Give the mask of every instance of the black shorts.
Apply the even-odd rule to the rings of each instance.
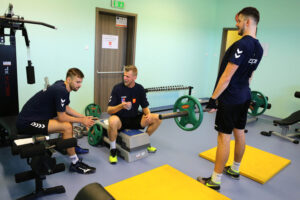
[[[48,128],[49,120],[38,120],[40,121],[27,122],[25,123],[21,126],[17,126],[19,135],[20,134],[29,135],[48,135]]]
[[[246,125],[247,119],[247,113],[249,108],[250,102],[251,101],[246,102],[242,104],[230,105],[225,105],[221,103],[218,106],[218,108],[215,121],[215,130],[227,134],[231,134],[234,128],[239,129],[244,129]]]
[[[121,129],[119,130],[130,129],[143,129],[145,128],[141,126],[142,114],[140,114],[135,117],[131,118],[123,118],[119,117],[122,124]]]

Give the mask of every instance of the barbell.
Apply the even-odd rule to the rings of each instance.
[[[185,131],[191,131],[197,129],[201,125],[203,118],[203,112],[206,112],[210,109],[203,109],[201,104],[198,99],[192,96],[188,95],[184,95],[176,100],[173,109],[173,113],[159,114],[159,119],[165,119],[174,118],[175,122],[179,127]],[[251,91],[251,100],[248,112],[249,115],[253,116],[257,116],[263,114],[265,110],[271,108],[271,104],[268,104],[268,98],[264,96],[261,92],[255,91]],[[102,126],[97,123],[89,129],[88,134],[88,141],[90,145],[94,146],[98,144],[102,139],[103,133]]]
[[[200,104],[199,100],[189,95],[185,95],[176,100],[173,109],[173,113],[161,114],[159,115],[159,119],[164,119],[173,118],[178,126],[185,131],[192,131],[196,129],[201,125],[203,118],[203,112],[207,112],[209,109],[202,109],[202,105]],[[266,109],[271,107],[271,104],[268,104],[267,98],[261,92],[255,91],[251,91],[251,100],[248,112],[248,114],[252,116],[256,116],[260,115],[264,113]]]

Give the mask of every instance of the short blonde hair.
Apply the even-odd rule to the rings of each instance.
[[[129,65],[125,66],[124,70],[127,72],[132,71],[135,76],[137,76],[138,72],[138,71],[135,65]]]

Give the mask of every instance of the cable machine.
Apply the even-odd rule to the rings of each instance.
[[[27,61],[28,65],[26,66],[27,84],[34,84],[35,82],[34,65],[33,67],[32,62],[30,56],[30,42],[27,31],[25,25],[26,23],[40,25],[45,26],[49,28],[56,29],[54,26],[41,22],[33,21],[26,20],[22,17],[14,14],[13,9],[13,5],[9,4],[8,8],[4,16],[0,16],[0,97],[1,101],[0,106],[0,130],[1,142],[3,139],[3,133],[8,132],[9,135],[11,126],[16,126],[12,121],[13,116],[15,119],[19,112],[18,90],[17,71],[16,46],[16,39],[15,35],[18,30],[22,31],[22,34],[24,38],[27,49]]]

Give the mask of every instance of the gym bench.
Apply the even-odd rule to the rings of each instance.
[[[296,144],[300,143],[299,142],[299,140],[293,137],[300,136],[300,130],[296,128],[295,131],[295,133],[288,133],[291,125],[293,125],[299,122],[300,122],[300,110],[298,110],[290,115],[286,118],[279,120],[274,120],[273,122],[275,126],[280,126],[282,129],[281,133],[280,133],[273,131],[265,132],[267,131],[262,131],[261,134],[265,136],[271,136],[272,134],[282,138],[290,141]],[[300,92],[295,92],[295,95],[293,95],[297,98],[300,98]]]
[[[27,164],[31,166],[31,170],[15,174],[15,179],[16,183],[27,181],[33,179],[35,180],[35,191],[29,194],[19,198],[19,200],[23,200],[34,199],[43,196],[53,194],[65,193],[65,189],[62,185],[54,187],[48,188],[43,188],[43,180],[46,179],[46,175],[50,175],[56,173],[61,172],[65,170],[65,165],[62,163],[56,165],[56,159],[51,156],[55,152],[54,148],[63,149],[73,147],[77,145],[77,141],[75,138],[67,139],[62,139],[58,138],[49,140],[49,136],[43,136],[37,137],[27,136],[25,139],[22,135],[23,138],[14,140],[12,147],[12,154],[15,155],[20,154],[21,158],[27,158]]]

